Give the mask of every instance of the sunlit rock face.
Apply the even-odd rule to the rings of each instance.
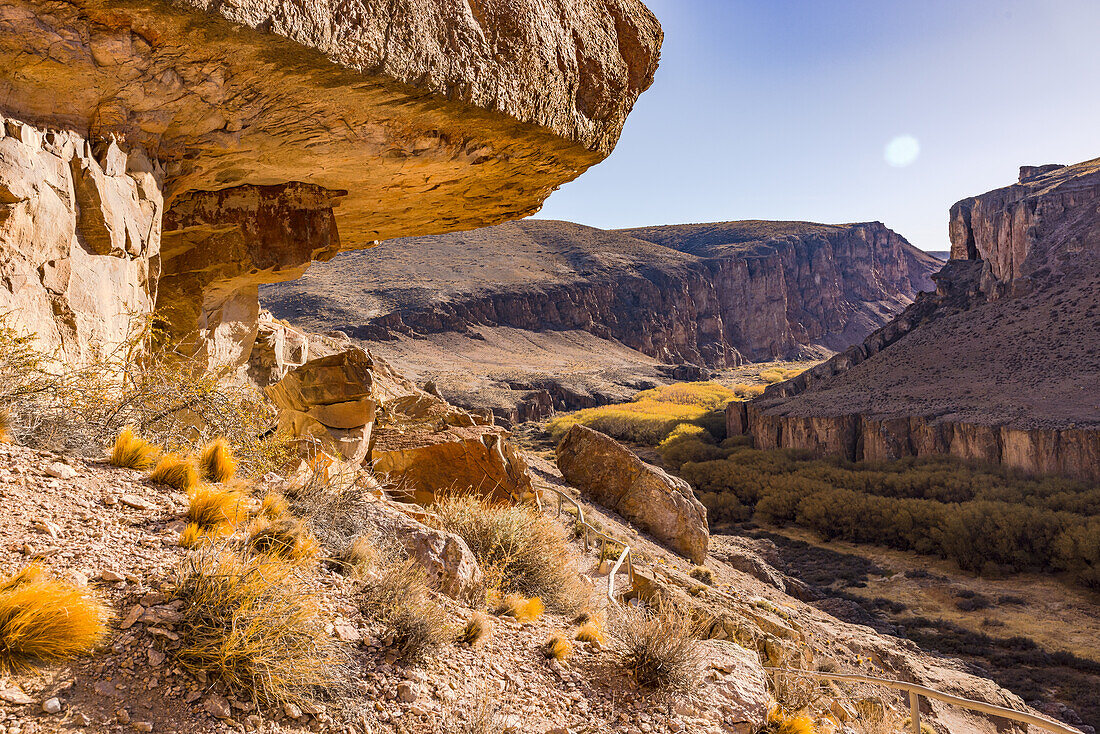
[[[731,432],[751,434],[759,447],[800,448],[857,459],[884,460],[907,456],[951,455],[962,459],[1001,464],[1035,474],[1058,474],[1100,482],[1100,388],[1100,332],[1096,327],[1096,295],[1100,286],[1100,159],[1071,165],[1022,166],[1018,183],[958,202],[950,209],[951,261],[936,277],[937,292],[923,295],[901,315],[857,345],[788,382],[767,388],[764,397],[746,406],[730,406],[726,424]]]
[[[253,286],[276,277],[295,278],[315,255],[369,246],[379,239],[466,229],[532,214],[557,186],[574,178],[611,152],[635,99],[653,80],[662,33],[652,14],[637,0],[581,0],[558,6],[539,0],[455,3],[415,0],[384,3],[208,2],[13,0],[0,9],[0,112],[40,131],[79,135],[95,146],[114,140],[123,151],[141,151],[160,171],[158,196],[168,210],[173,256],[165,259],[165,277],[191,281],[196,259],[219,252],[248,266],[228,269],[228,284],[217,282],[224,264],[213,260],[201,286],[172,284],[156,305],[185,314],[174,329],[203,328],[226,334],[256,309],[245,282],[255,269]],[[227,224],[248,235],[219,249],[207,206],[194,206],[199,192],[220,192],[237,187],[259,187],[215,198],[253,199],[252,214]],[[262,251],[288,232],[254,235],[273,211],[277,221],[292,220],[314,239],[301,245],[295,265],[286,248],[275,258]],[[297,208],[285,188],[289,183],[311,192]],[[173,302],[179,298],[201,298],[202,304]]]

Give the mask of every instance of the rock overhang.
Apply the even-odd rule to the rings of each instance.
[[[541,0],[502,0],[303,3],[290,0],[178,0],[16,0],[0,10],[0,96],[8,112],[39,126],[72,129],[93,138],[113,136],[163,162],[166,206],[186,192],[295,182],[348,193],[334,210],[344,250],[392,237],[466,229],[531,215],[557,186],[574,178],[612,151],[635,99],[652,82],[662,36],[659,24],[639,0],[582,0],[560,8]]]

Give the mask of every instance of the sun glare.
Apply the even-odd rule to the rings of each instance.
[[[905,167],[910,165],[918,158],[920,151],[919,141],[911,135],[899,135],[890,140],[886,145],[884,151],[885,162],[894,167]]]

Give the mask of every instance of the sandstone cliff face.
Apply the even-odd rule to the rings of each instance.
[[[114,279],[139,292],[127,301],[104,294],[97,308],[116,313],[136,304],[140,316],[156,307],[176,314],[172,329],[212,338],[209,355],[240,361],[254,339],[255,285],[298,276],[312,258],[398,236],[449,231],[506,221],[535,212],[552,190],[608,155],[638,94],[652,82],[661,40],[660,26],[639,0],[587,0],[553,8],[535,0],[446,4],[415,0],[387,3],[207,2],[14,0],[0,7],[0,110],[31,137],[81,138],[98,151],[114,144],[133,160],[147,159],[156,184],[135,194],[145,219],[139,248],[152,262],[160,245],[161,201],[171,213],[166,219],[165,289],[157,300],[155,267]],[[64,229],[68,214],[100,206],[104,222],[137,221],[118,196],[58,208],[56,215],[39,214]],[[33,185],[48,175],[6,158],[0,172],[9,183]],[[85,281],[104,284],[103,263],[93,267],[69,257]],[[73,158],[71,153],[48,152],[36,165],[49,172]],[[93,171],[68,190],[95,198],[99,183]],[[102,258],[107,234],[88,235],[84,248]],[[4,234],[2,254],[19,250],[15,234]],[[4,209],[28,200],[21,194],[4,195]],[[120,170],[107,171],[109,180],[127,174],[125,156]],[[81,350],[93,338],[75,329]],[[35,254],[32,260],[55,261],[55,253]]]
[[[424,273],[392,273],[371,253],[353,254],[314,269],[300,281],[264,291],[264,301],[277,315],[313,327],[339,328],[357,339],[383,341],[396,335],[466,332],[475,325],[501,326],[532,331],[582,330],[623,344],[662,361],[719,367],[794,355],[815,345],[839,349],[859,339],[905,306],[919,290],[932,287],[928,277],[939,265],[879,223],[834,226],[803,223],[736,222],[607,232],[561,222],[527,221],[470,233],[387,243],[386,247],[415,249],[425,266]],[[484,274],[481,252],[498,252],[492,273]]]
[[[1100,364],[1097,360],[1096,295],[1100,282],[1100,215],[1100,161],[1091,161],[1073,166],[1024,167],[1018,184],[956,203],[951,212],[952,260],[936,277],[937,293],[921,295],[903,314],[858,345],[790,381],[769,388],[761,400],[727,409],[727,426],[733,433],[751,433],[758,446],[804,448],[854,459],[884,459],[941,454],[1005,465],[1033,473],[1054,473],[1100,482]]]
[[[104,356],[130,336],[133,316],[151,312],[160,265],[162,198],[159,183],[160,169],[141,154],[129,155],[114,142],[95,145],[77,133],[62,131],[43,132],[17,120],[0,118],[0,312],[7,313],[7,324],[25,333],[36,333],[39,349],[76,364]]]

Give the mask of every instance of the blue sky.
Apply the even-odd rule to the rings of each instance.
[[[1100,156],[1100,59],[1095,38],[1100,25],[1100,3],[1093,0],[799,0],[645,0],[664,26],[666,37],[656,82],[638,101],[613,155],[551,196],[537,217],[568,220],[605,228],[743,219],[792,219],[837,223],[879,219],[923,249],[947,249],[947,210],[956,200],[1014,182],[1020,164],[1070,163]],[[916,139],[920,151],[908,166],[889,165],[885,153],[890,141],[905,135]],[[913,141],[894,143],[895,164],[912,159]]]

